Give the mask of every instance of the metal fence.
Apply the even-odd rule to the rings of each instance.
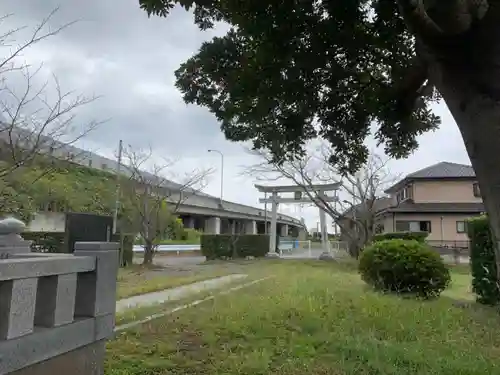
[[[427,243],[442,255],[457,255],[468,256],[470,251],[470,241],[465,241],[443,240],[427,240]]]
[[[427,243],[438,252],[446,263],[462,264],[466,264],[470,262],[470,241],[441,240],[427,240]]]

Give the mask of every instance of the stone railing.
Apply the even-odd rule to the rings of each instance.
[[[7,374],[25,375],[64,374],[80,375],[102,374],[105,339],[113,334],[116,303],[116,279],[118,268],[118,244],[97,242],[80,242],[75,245],[74,254],[52,254],[30,253],[29,241],[24,241],[20,235],[24,223],[2,220],[0,227],[0,375]]]

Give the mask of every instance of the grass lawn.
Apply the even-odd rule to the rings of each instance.
[[[463,272],[453,272],[453,285],[442,298],[432,301],[405,300],[391,295],[382,295],[369,290],[360,280],[352,266],[322,262],[268,261],[265,270],[275,273],[276,277],[235,293],[217,297],[212,301],[148,323],[120,334],[114,340],[109,342],[105,375],[207,374],[265,374],[400,375],[404,374],[427,375],[479,375],[500,373],[500,320],[496,311],[469,303],[457,304],[457,300],[466,301],[471,299],[465,280],[469,276]]]
[[[145,267],[141,265],[135,265],[119,270],[117,284],[117,299],[122,299],[128,297],[180,286],[231,274],[230,270],[224,268],[204,267],[200,267],[196,272],[188,273],[169,272],[169,270],[154,266],[150,267]]]

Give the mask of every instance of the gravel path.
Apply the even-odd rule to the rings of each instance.
[[[116,312],[118,313],[131,308],[149,306],[163,303],[167,301],[175,301],[200,292],[219,288],[224,285],[232,282],[235,280],[246,278],[247,274],[235,274],[230,275],[182,286],[165,290],[131,297],[119,300],[116,305]]]

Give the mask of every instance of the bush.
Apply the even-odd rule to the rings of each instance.
[[[66,247],[66,234],[63,232],[24,232],[20,235],[26,240],[32,241],[31,246],[31,252],[56,253],[65,253],[69,251]]]
[[[134,240],[135,236],[131,234],[122,234],[118,233],[113,235],[111,241],[116,242],[120,244],[120,248],[119,249],[121,262],[120,267],[125,267],[131,265],[133,262],[133,252]]]
[[[497,270],[493,239],[491,233],[487,216],[483,216],[471,219],[467,222],[467,232],[471,241],[470,252],[470,259],[472,278],[472,285],[473,291],[476,295],[476,300],[480,303],[490,305],[497,305],[500,301],[500,293],[498,285]]]
[[[183,232],[180,237],[180,240],[185,241],[191,243],[199,243],[202,233],[199,231],[195,229],[189,228],[184,228]]]
[[[217,235],[203,234],[201,237],[201,253],[209,260],[231,258],[243,258],[248,256],[261,257],[265,256],[269,250],[269,235]]]
[[[416,232],[394,232],[378,234],[375,235],[373,241],[380,241],[396,239],[407,240],[415,240],[419,242],[424,242],[428,235],[428,232],[423,231]]]
[[[238,235],[235,242],[236,252],[239,257],[245,257],[249,256],[258,257],[264,257],[269,251],[269,244],[270,240],[268,235]]]
[[[436,297],[447,287],[450,281],[449,271],[439,254],[426,245],[414,240],[393,239],[375,242],[364,249],[360,257],[359,270],[364,281],[378,290],[414,295],[425,298]]]

